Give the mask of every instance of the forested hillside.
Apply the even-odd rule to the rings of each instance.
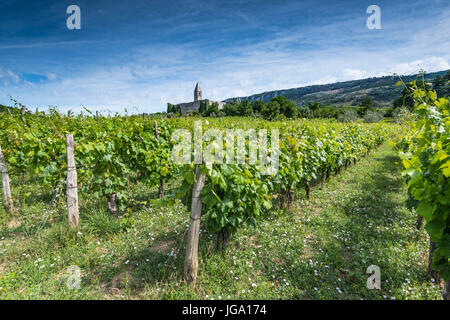
[[[370,96],[377,107],[392,107],[393,102],[401,93],[403,88],[395,85],[399,80],[399,76],[386,76],[384,77],[377,77],[365,79],[342,82],[337,82],[332,84],[318,85],[264,92],[246,97],[231,98],[224,101],[231,101],[236,98],[239,101],[247,99],[250,101],[261,100],[266,102],[275,97],[282,95],[300,105],[317,102],[323,105],[351,105],[355,106],[360,104],[366,96]],[[444,77],[447,71],[441,71],[432,73],[425,74],[425,81],[432,81],[437,75]],[[410,75],[401,77],[406,84],[415,79],[419,75]]]

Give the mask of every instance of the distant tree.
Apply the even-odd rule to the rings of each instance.
[[[215,102],[211,104],[203,114],[203,116],[210,117],[208,116],[214,117],[218,115],[219,114],[218,103]]]
[[[272,99],[269,103],[265,105],[261,111],[262,116],[266,119],[268,120],[272,120],[279,116],[280,114],[280,105],[277,101]]]
[[[360,107],[357,111],[359,115],[360,116],[362,117],[367,114],[368,111],[373,111],[374,107],[373,101],[372,101],[371,97],[367,96],[366,96],[362,102],[361,101]]]
[[[203,115],[206,112],[208,108],[207,101],[201,101],[200,104],[198,111],[198,113]]]
[[[238,114],[241,116],[249,116],[253,115],[253,110],[251,105],[247,99],[241,101],[238,106]]]
[[[285,97],[283,96],[279,96],[272,98],[271,101],[277,101],[280,107],[280,114],[281,114],[288,118],[293,118],[297,116],[298,107],[297,107],[296,103],[291,101]]]
[[[308,107],[312,112],[316,112],[320,107],[320,103],[318,102],[310,102],[308,103]]]
[[[198,111],[200,115],[205,116],[210,116],[211,113],[216,110],[210,111],[208,111],[211,107],[209,100],[205,100],[200,102],[199,110]]]
[[[261,113],[262,108],[266,105],[265,104],[263,101],[258,100],[251,102],[252,108],[254,113]]]
[[[450,70],[449,70],[444,77],[444,81],[446,82],[446,90],[444,95],[446,96],[450,96]]]
[[[437,75],[433,81],[433,90],[435,90],[438,97],[442,97],[444,95],[445,85],[445,81],[443,76]]]
[[[449,96],[450,94],[450,71],[449,71],[443,76],[439,76],[441,75],[436,76],[434,80],[433,81],[433,90],[435,90],[438,97],[438,98],[443,97]]]
[[[172,104],[171,103],[167,103],[167,113],[176,113],[176,107]]]
[[[315,115],[315,117],[320,118],[337,118],[340,112],[340,111],[337,106],[331,105],[329,105],[316,110]]]
[[[298,110],[298,116],[302,118],[310,118],[308,119],[314,118],[314,112],[307,106],[309,105],[307,105],[300,107]]]
[[[226,116],[237,116],[238,114],[238,105],[236,101],[232,101],[234,102],[229,103],[224,106],[223,111]]]

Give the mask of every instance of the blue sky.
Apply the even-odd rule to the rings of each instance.
[[[195,83],[199,81],[205,98],[220,100],[236,96],[243,96],[271,90],[357,79],[394,73],[411,74],[423,69],[429,72],[450,69],[450,2],[446,0],[416,1],[393,0],[323,1],[278,0],[270,1],[245,0],[209,1],[197,0],[192,1],[74,0],[35,1],[1,0],[0,5],[0,103],[10,105],[9,94],[31,109],[57,106],[62,110],[80,111],[82,106],[103,112],[123,112],[126,108],[132,112],[155,112],[165,110],[167,102],[176,103],[192,101]],[[81,10],[81,30],[68,30],[66,26],[67,6],[77,4]],[[381,30],[370,30],[366,27],[367,7],[374,4],[381,8]]]

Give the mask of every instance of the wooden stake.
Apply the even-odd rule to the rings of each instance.
[[[74,140],[72,134],[68,134],[66,137],[67,161],[68,168],[67,177],[67,183],[66,187],[67,191],[67,211],[69,224],[70,228],[75,228],[78,226],[79,222],[78,193],[77,190],[77,175],[74,156]]]
[[[109,211],[113,214],[117,214],[118,210],[117,205],[117,196],[115,193],[108,195],[107,203],[107,207]]]
[[[160,179],[160,184],[158,192],[158,197],[161,199],[164,195],[164,183],[163,179]]]
[[[199,163],[196,168],[196,180],[193,187],[192,198],[190,221],[187,236],[186,255],[184,265],[184,279],[189,283],[195,286],[198,269],[198,247],[200,222],[202,206],[201,199],[201,193],[205,184],[205,174],[201,172],[201,166]]]
[[[450,280],[445,282],[444,287],[443,300],[450,300]]]
[[[164,182],[162,178],[160,180],[160,184],[158,192],[158,197],[161,198],[164,196]],[[156,120],[154,121],[155,125],[155,134],[158,142],[159,144],[160,139],[158,129],[157,121]]]
[[[322,185],[326,182],[327,176],[326,172],[324,169],[322,172],[322,182],[321,180],[322,184]]]
[[[294,203],[295,199],[295,191],[293,190],[288,190],[287,196],[288,200],[288,211],[293,203]]]
[[[6,162],[3,155],[2,150],[0,145],[0,169],[2,173],[2,184],[4,197],[5,207],[8,212],[13,212],[14,208],[11,194],[10,181]]]
[[[22,106],[21,111],[20,109],[22,120],[25,124],[26,123],[25,116],[25,106]]]
[[[160,137],[159,139],[158,127],[156,119],[154,122],[155,124],[155,134],[158,141],[159,143]]]
[[[432,278],[435,279],[436,283],[439,283],[440,281],[440,277],[438,272],[432,269],[432,262],[433,254],[436,249],[436,245],[434,241],[433,243],[430,238],[430,240],[429,255],[427,271],[428,275],[431,275]]]
[[[419,230],[420,231],[422,227],[423,223],[423,216],[419,215],[417,215],[416,227],[418,231]]]

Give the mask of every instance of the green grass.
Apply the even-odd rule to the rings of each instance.
[[[297,201],[290,211],[271,210],[256,229],[242,228],[230,241],[226,252],[215,251],[215,236],[201,229],[199,272],[197,285],[194,289],[182,282],[182,274],[185,244],[184,239],[189,215],[181,205],[165,208],[157,208],[144,202],[155,196],[156,188],[149,188],[141,184],[130,187],[136,200],[131,209],[117,218],[104,211],[105,203],[81,198],[81,224],[77,231],[68,231],[64,204],[60,202],[50,206],[51,197],[34,184],[24,190],[17,184],[13,184],[14,196],[19,210],[15,217],[0,209],[0,299],[441,299],[441,288],[426,276],[428,241],[425,231],[417,231],[415,227],[416,216],[405,208],[406,189],[400,173],[395,152],[386,143],[378,150],[337,176],[332,176],[326,184],[313,187],[310,200],[306,200],[301,192],[297,196]],[[366,289],[367,267],[373,264],[381,268],[382,290]],[[66,284],[68,277],[67,268],[73,265],[80,267],[82,274],[81,288],[69,290]],[[23,196],[30,191],[32,196]]]

